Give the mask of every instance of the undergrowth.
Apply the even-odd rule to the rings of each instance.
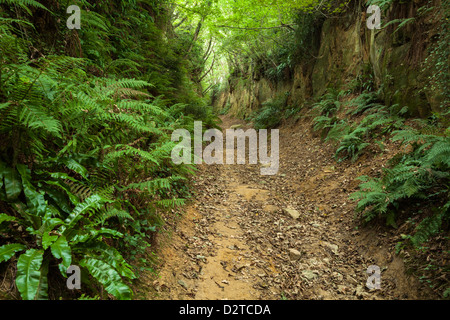
[[[379,92],[364,91],[353,98],[344,98],[353,92],[329,90],[311,110],[313,117],[313,129],[320,132],[324,140],[335,144],[336,148],[335,157],[338,162],[349,160],[355,162],[364,154],[384,153],[386,140],[400,144],[397,154],[389,161],[379,177],[362,176],[358,178],[361,182],[359,190],[351,195],[350,199],[356,202],[355,210],[365,224],[383,218],[388,225],[398,229],[398,221],[405,221],[405,216],[399,214],[406,212],[414,223],[414,227],[409,229],[408,233],[402,235],[402,240],[397,245],[398,252],[408,246],[423,251],[427,242],[434,237],[445,236],[448,232],[450,216],[450,138],[445,114],[436,113],[428,119],[415,119],[412,127],[405,124],[408,108],[395,105],[387,108],[379,97]]]
[[[65,48],[38,47],[30,59],[30,35],[44,42],[45,28],[36,33],[33,17],[44,12],[49,22],[66,15],[55,2],[22,0],[11,6],[11,1],[3,0],[0,4],[0,262],[15,270],[14,286],[22,299],[32,300],[68,298],[95,299],[100,298],[133,299],[132,282],[147,265],[148,251],[157,228],[163,223],[160,215],[183,204],[189,195],[187,179],[194,171],[194,167],[173,164],[170,157],[173,146],[170,135],[173,130],[180,127],[191,128],[194,119],[202,120],[209,126],[215,126],[216,118],[191,87],[186,75],[190,66],[167,45],[148,10],[141,10],[151,4],[122,1],[120,9],[108,20],[109,5],[91,5],[85,1],[79,2],[90,10],[83,13],[84,26],[79,33],[65,29],[57,30],[54,39],[61,44],[66,36]],[[72,265],[81,266],[82,292],[72,292],[57,289],[65,286],[67,268]],[[139,24],[143,33],[134,34],[133,24]],[[16,297],[13,290],[8,297]],[[159,72],[164,67],[170,72]],[[76,50],[70,45],[74,40]]]

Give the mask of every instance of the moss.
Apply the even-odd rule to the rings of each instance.
[[[386,49],[381,67],[381,71],[384,76],[382,83],[384,99],[387,105],[392,105],[397,104],[400,106],[408,106],[410,115],[425,117],[430,113],[430,107],[425,94],[421,93],[423,85],[423,76],[420,71],[420,68],[412,68],[405,60],[410,48],[410,44],[406,44],[395,48]]]

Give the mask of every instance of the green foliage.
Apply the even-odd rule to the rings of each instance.
[[[448,119],[450,100],[450,89],[448,85],[450,81],[450,68],[449,62],[450,50],[448,44],[450,41],[449,19],[450,19],[450,0],[443,0],[441,6],[436,11],[438,15],[435,19],[443,22],[438,24],[437,40],[431,45],[429,54],[424,61],[423,68],[421,71],[428,74],[427,80],[423,90],[432,90],[439,99],[441,112],[447,115],[447,122],[448,124]]]
[[[0,216],[1,232],[10,236],[0,245],[0,263],[17,264],[16,284],[22,299],[46,299],[54,295],[48,281],[48,273],[55,265],[60,269],[55,279],[64,282],[67,268],[72,264],[79,265],[88,277],[83,290],[95,296],[102,296],[98,289],[103,288],[115,299],[130,299],[134,296],[129,284],[136,278],[136,267],[129,264],[135,252],[144,255],[153,234],[162,223],[157,213],[183,204],[188,193],[186,178],[193,173],[192,166],[174,166],[170,158],[173,145],[170,135],[173,130],[182,127],[191,128],[194,120],[204,120],[210,128],[216,126],[217,119],[203,99],[197,95],[188,73],[192,67],[199,67],[198,63],[190,63],[188,58],[197,58],[203,54],[197,49],[185,57],[185,44],[166,37],[155,19],[158,11],[160,20],[167,12],[144,2],[113,1],[109,4],[82,2],[82,29],[78,31],[41,26],[37,34],[32,13],[44,9],[42,4],[31,0],[15,1],[11,10],[0,11],[0,141],[0,201],[3,212]],[[47,2],[46,21],[68,18],[63,7]],[[21,9],[31,14],[24,20],[10,18],[8,14],[21,14]],[[32,44],[44,53],[30,59],[29,48]],[[50,29],[56,46],[45,43]],[[9,9],[12,1],[2,0],[0,4]]]
[[[399,161],[390,168],[385,169],[382,178],[376,178],[360,177],[363,182],[360,186],[360,190],[352,195],[352,200],[359,200],[356,210],[363,213],[364,220],[369,221],[380,215],[386,218],[390,224],[394,224],[396,211],[404,201],[431,201],[435,199],[448,198],[449,193],[450,169],[449,153],[450,149],[450,139],[446,137],[421,134],[413,129],[397,131],[392,140],[402,142],[404,146],[409,145],[414,149],[410,152],[403,154]],[[449,203],[437,208],[435,213],[421,222],[413,236],[409,237],[414,245],[418,245],[426,240],[432,235],[438,232],[444,218],[448,219]]]
[[[416,228],[414,235],[405,237],[408,238],[415,247],[420,247],[423,243],[427,241],[433,236],[441,232],[444,219],[448,220],[450,216],[449,211],[450,206],[450,202],[446,202],[448,203],[445,205],[432,215],[424,219],[420,222]]]
[[[106,291],[111,294],[115,297],[122,300],[127,300],[131,299],[132,295],[132,291],[128,286],[123,283],[121,277],[117,271],[108,264],[103,261],[91,258],[80,260],[80,266],[84,267],[104,286]]]
[[[396,219],[400,210],[404,210],[405,203],[436,203],[435,209],[417,225],[414,234],[404,236],[417,248],[432,236],[441,232],[445,221],[449,220],[449,204],[448,200],[450,175],[450,139],[446,136],[442,136],[442,130],[435,125],[431,125],[426,121],[416,121],[418,125],[422,125],[422,131],[410,129],[405,129],[404,120],[401,116],[408,111],[407,107],[400,108],[397,104],[387,108],[378,97],[379,93],[365,91],[343,105],[348,108],[347,115],[363,118],[357,122],[347,118],[340,119],[337,113],[341,106],[340,99],[343,94],[331,91],[324,95],[320,101],[315,104],[312,110],[314,129],[322,131],[326,141],[333,141],[338,143],[335,156],[339,162],[349,158],[353,161],[357,160],[364,151],[375,142],[383,152],[384,148],[382,141],[374,141],[392,134],[391,141],[402,141],[402,149],[411,148],[409,152],[401,153],[395,157],[389,168],[385,168],[382,176],[372,178],[365,176],[358,178],[362,181],[359,191],[351,195],[351,200],[357,200],[356,212],[360,213],[365,222],[369,222],[379,217],[385,218],[387,224],[396,227]],[[436,114],[435,118],[439,120],[442,115]]]
[[[338,146],[335,156],[338,161],[342,161],[350,158],[353,162],[357,160],[367,147],[371,145],[373,139],[401,128],[403,124],[403,119],[399,116],[408,111],[406,107],[396,112],[397,106],[395,105],[388,109],[381,103],[378,97],[378,93],[364,92],[351,100],[342,104],[341,100],[347,93],[344,91],[340,91],[329,89],[327,93],[321,97],[319,101],[312,106],[311,114],[316,115],[313,121],[315,131],[321,131],[325,141],[330,141],[337,142]],[[344,118],[339,118],[337,113],[343,105],[348,108],[347,114],[355,115],[365,114],[365,116],[357,125]]]
[[[263,103],[263,107],[252,114],[251,119],[254,123],[254,127],[257,129],[266,129],[273,128],[279,125],[283,117],[283,112],[286,106],[289,92],[285,93],[276,97],[272,100]]]
[[[376,110],[383,107],[378,97],[378,93],[365,91],[359,95],[355,98],[348,102],[347,105],[355,109],[349,109],[348,113],[351,113],[351,115],[356,115],[365,113],[367,111],[375,109]]]
[[[0,0],[0,4],[16,5],[22,9],[26,12],[31,15],[32,13],[29,7],[34,7],[39,8],[44,10],[48,10],[45,6],[37,1],[33,0]]]
[[[340,161],[344,160],[350,156],[353,163],[359,157],[362,152],[366,147],[370,146],[371,143],[365,142],[365,133],[368,131],[364,128],[361,128],[354,130],[350,133],[343,136],[341,140],[340,144],[336,152],[336,158],[341,153],[346,153],[346,157],[337,159]]]
[[[396,0],[368,0],[367,2],[367,6],[371,5],[375,5],[379,6],[382,10],[387,10]]]
[[[327,93],[323,95],[317,103],[313,105],[313,112],[315,111],[321,116],[329,117],[329,116],[333,115],[339,110],[341,106],[340,100],[340,96],[343,93],[334,89],[329,89]]]
[[[7,244],[9,245],[4,245],[0,247],[0,262],[3,262],[8,260],[12,257],[13,257],[16,252],[24,250],[26,248],[24,245],[20,244]]]
[[[42,250],[30,249],[19,257],[17,264],[17,269],[16,284],[23,299],[26,300],[37,300],[46,299],[48,286],[47,279],[48,265],[43,264],[43,256],[44,252]]]
[[[356,128],[349,129],[349,133],[343,134],[340,138],[340,144],[336,152],[336,158],[340,161],[344,160],[350,157],[352,161],[356,161],[364,149],[371,145],[370,141],[374,138],[378,137],[391,132],[392,130],[401,128],[403,124],[403,120],[384,111],[381,110],[373,114],[366,116],[359,124]],[[339,153],[345,153],[345,158],[339,158]],[[345,130],[341,131],[345,133]]]

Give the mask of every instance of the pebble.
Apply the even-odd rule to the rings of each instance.
[[[301,252],[295,249],[291,248],[290,250],[289,248],[289,256],[291,261],[297,261],[301,256]]]
[[[295,220],[299,218],[300,217],[300,213],[296,210],[291,208],[285,208],[284,207],[283,212],[286,214],[291,217]]]

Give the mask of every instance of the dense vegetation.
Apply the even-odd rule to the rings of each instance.
[[[161,1],[155,0],[68,1],[54,0],[0,0],[0,273],[13,284],[2,298],[43,299],[73,298],[90,299],[133,299],[132,281],[151,266],[151,244],[165,212],[183,204],[190,195],[188,178],[196,168],[184,165],[174,165],[170,159],[173,146],[170,135],[175,128],[192,128],[193,120],[202,120],[206,126],[215,127],[218,120],[209,104],[221,91],[264,78],[274,86],[292,79],[296,68],[310,69],[317,57],[324,20],[348,14],[357,1],[290,0],[277,2],[262,0]],[[300,104],[291,101],[291,92],[282,92],[248,116],[257,129],[277,127],[286,119],[306,114],[312,118],[314,128],[326,141],[336,143],[336,161],[356,161],[365,154],[383,152],[388,140],[398,143],[400,151],[378,177],[361,177],[360,191],[352,195],[357,212],[365,223],[384,218],[390,226],[396,226],[400,213],[406,209],[411,226],[398,249],[411,245],[419,250],[426,250],[424,243],[432,237],[448,231],[450,166],[448,67],[448,0],[442,0],[443,16],[437,38],[420,67],[428,75],[427,84],[441,99],[440,111],[430,112],[427,119],[418,119],[408,106],[388,103],[374,80],[373,70],[366,70],[350,82],[330,86],[326,93]],[[83,293],[66,290],[67,267],[78,264],[82,270]],[[66,25],[68,4],[81,7],[81,29],[69,30]],[[410,18],[391,20],[392,36],[415,20]],[[377,4],[384,10],[400,2],[393,0],[369,0],[366,4]],[[425,14],[437,10],[428,2],[417,11]]]
[[[69,30],[66,26],[67,15],[64,1],[2,0],[0,4],[0,166],[0,249],[1,274],[8,274],[8,270],[15,270],[15,285],[23,299],[57,298],[70,292],[64,289],[67,268],[72,264],[82,267],[83,292],[89,296],[106,298],[108,294],[118,299],[131,299],[133,295],[129,285],[148,264],[149,254],[145,249],[151,244],[153,231],[161,222],[160,211],[182,204],[189,195],[186,178],[194,169],[183,165],[176,166],[169,160],[173,144],[169,139],[173,129],[190,125],[195,118],[213,125],[215,120],[197,90],[195,77],[203,71],[201,46],[191,41],[193,35],[187,31],[162,30],[171,26],[168,4],[158,1],[74,1],[81,9],[81,30]]]

